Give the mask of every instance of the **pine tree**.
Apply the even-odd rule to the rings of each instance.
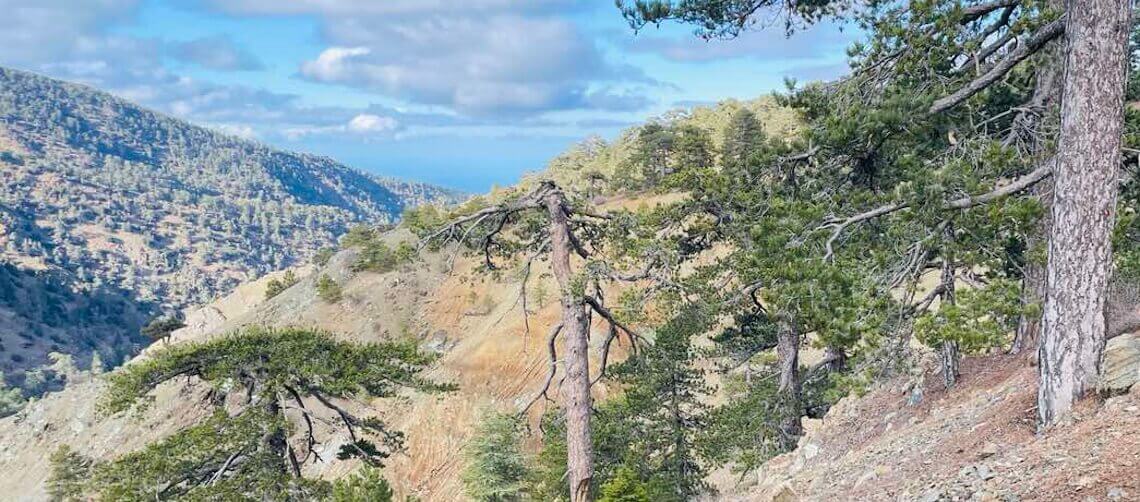
[[[464,458],[467,464],[462,473],[466,494],[475,501],[502,502],[525,500],[525,482],[529,476],[528,459],[521,450],[523,424],[518,416],[500,413],[490,413],[482,419],[470,441],[464,448]]]
[[[109,414],[146,406],[152,391],[162,383],[183,377],[197,378],[212,386],[215,393],[208,402],[213,411],[207,418],[145,448],[111,461],[94,463],[81,483],[71,473],[79,462],[61,453],[59,484],[69,492],[108,500],[245,499],[302,500],[328,497],[331,487],[327,482],[301,477],[302,464],[320,459],[317,434],[309,410],[318,403],[340,419],[332,426],[342,428],[351,439],[336,453],[339,459],[357,458],[372,467],[380,466],[385,458],[402,448],[403,436],[375,418],[359,417],[336,402],[350,396],[388,397],[407,389],[429,392],[449,391],[453,386],[426,380],[418,375],[434,358],[409,343],[357,344],[338,341],[327,333],[300,329],[275,330],[252,328],[206,342],[174,345],[112,374],[99,408]],[[295,448],[289,436],[295,431],[301,435],[301,447]],[[287,406],[302,410],[297,419],[284,414]],[[227,406],[227,402],[240,402],[236,410]]]
[[[341,286],[327,274],[322,274],[318,279],[316,283],[317,296],[324,302],[333,304],[338,303],[343,299],[343,290]]]
[[[689,500],[707,488],[704,481],[705,472],[696,443],[699,432],[705,427],[708,407],[702,402],[712,390],[705,382],[704,372],[697,366],[698,351],[694,345],[694,338],[705,332],[711,324],[708,312],[700,306],[688,306],[656,331],[653,343],[612,370],[613,378],[624,386],[624,392],[615,405],[620,419],[629,430],[624,458],[633,464],[627,466],[674,500]]]

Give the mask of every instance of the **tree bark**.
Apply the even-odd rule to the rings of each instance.
[[[1069,414],[1074,402],[1095,386],[1105,342],[1105,296],[1111,271],[1111,232],[1115,215],[1116,179],[1123,128],[1123,103],[1127,57],[1127,38],[1130,26],[1130,8],[1128,0],[1067,0],[1066,63],[1052,213],[1053,223],[1050,235],[1039,363],[1038,419],[1040,427],[1048,427]]]
[[[950,388],[956,385],[960,372],[960,352],[957,340],[943,340],[941,350],[941,363],[945,386]],[[941,308],[954,305],[955,301],[955,276],[952,253],[948,249],[943,251],[943,261],[941,275]],[[953,224],[946,224],[945,232],[947,247],[953,237]]]
[[[786,320],[780,323],[777,339],[777,353],[780,369],[779,382],[777,392],[781,397],[784,404],[783,415],[780,420],[781,444],[785,449],[793,449],[803,432],[801,419],[803,410],[801,400],[801,383],[798,370],[798,356],[800,341],[799,333],[794,321]]]
[[[1055,122],[1061,95],[1065,59],[1062,40],[1053,40],[1040,53],[1036,74],[1034,92],[1027,110],[1016,115],[1008,143],[1017,143],[1023,152],[1040,162],[1046,160],[1051,153],[1047,151],[1049,143],[1040,130]],[[1021,304],[1024,311],[1035,305],[1037,310],[1020,316],[1016,334],[1010,350],[1011,354],[1027,353],[1034,364],[1036,362],[1041,316],[1040,309],[1045,297],[1045,262],[1038,260],[1029,260],[1024,267],[1022,282]],[[1046,245],[1046,237],[1050,234],[1051,222],[1053,179],[1046,179],[1030,188],[1030,196],[1038,200],[1043,208],[1043,214],[1032,234],[1027,238],[1026,251],[1031,252]],[[1063,0],[1048,0],[1047,5],[1058,10],[1064,9]]]
[[[589,312],[580,292],[575,293],[573,285],[574,280],[570,264],[572,245],[564,194],[559,190],[553,189],[542,199],[550,219],[551,257],[553,273],[560,287],[561,295],[563,331],[566,351],[565,365],[566,373],[562,388],[564,413],[567,427],[567,474],[572,502],[589,501],[593,466],[593,453],[591,427],[591,402],[588,363]]]
[[[299,477],[299,469],[289,456],[288,439],[284,428],[277,425],[281,425],[276,421],[272,425],[273,428],[265,432],[262,438],[262,448],[273,453],[274,456],[280,460],[279,468],[281,472],[292,472]],[[264,410],[269,417],[280,418],[281,412],[281,407],[275,396],[267,396],[264,405]]]

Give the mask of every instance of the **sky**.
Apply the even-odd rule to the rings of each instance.
[[[179,118],[289,150],[322,154],[363,170],[477,192],[516,181],[522,173],[542,169],[550,158],[591,134],[613,139],[620,130],[673,109],[732,98],[749,99],[783,88],[785,76],[804,81],[833,78],[847,71],[845,49],[856,37],[856,31],[825,23],[787,37],[779,20],[773,18],[732,41],[704,41],[694,36],[690,26],[668,25],[633,32],[610,0],[0,0],[4,27],[0,32],[0,64],[90,85]]]

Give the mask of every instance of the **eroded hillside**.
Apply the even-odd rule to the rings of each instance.
[[[308,271],[302,281],[269,300],[264,300],[264,287],[271,276],[241,287],[228,296],[187,315],[187,327],[175,333],[170,343],[185,343],[221,335],[247,325],[320,327],[352,340],[373,341],[414,337],[424,347],[442,355],[429,376],[460,385],[457,391],[441,395],[413,395],[367,403],[342,403],[354,410],[376,414],[408,436],[407,451],[391,459],[384,473],[401,493],[420,496],[424,500],[462,500],[460,451],[480,417],[489,410],[509,411],[517,408],[534,393],[547,369],[545,336],[558,314],[555,298],[538,304],[532,299],[526,321],[517,300],[517,280],[507,277],[500,280],[472,272],[478,261],[456,256],[451,272],[446,270],[453,255],[448,252],[429,254],[425,259],[389,273],[353,272],[349,270],[359,250],[349,249],[336,254],[324,267]],[[113,458],[169,434],[203,416],[202,389],[192,384],[162,386],[153,407],[140,416],[102,417],[97,411],[97,398],[103,386],[99,378],[84,374],[66,389],[29,405],[25,410],[0,422],[0,492],[25,494],[28,500],[45,499],[44,482],[51,471],[47,454],[63,444],[94,453],[100,458]],[[342,286],[344,299],[334,305],[319,299],[314,286],[317,277],[326,274]],[[334,460],[306,465],[308,473],[336,478],[355,470],[358,464]],[[554,288],[545,264],[536,262],[530,287]],[[319,451],[325,459],[335,459],[335,452],[347,437],[322,437]],[[592,343],[600,344],[605,332],[599,323]],[[540,403],[530,413],[536,419],[550,403]],[[601,398],[608,392],[603,383],[595,390]],[[409,238],[404,233],[388,239]]]

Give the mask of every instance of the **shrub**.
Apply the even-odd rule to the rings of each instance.
[[[345,247],[357,247],[365,245],[372,241],[377,237],[375,229],[366,225],[358,225],[349,229],[346,233],[340,240],[341,245]]]
[[[67,445],[63,445],[50,455],[51,471],[45,487],[52,501],[64,501],[83,500],[83,486],[90,475],[93,463],[92,459],[75,452]]]
[[[265,293],[265,299],[267,300],[275,297],[290,287],[296,284],[299,280],[293,271],[289,270],[279,279],[273,279],[268,282]]]
[[[1004,279],[994,281],[980,289],[962,289],[956,296],[956,304],[942,305],[935,311],[924,314],[915,321],[915,333],[918,340],[931,347],[938,348],[946,341],[956,341],[963,354],[980,353],[992,348],[1004,346],[1025,309],[1020,302],[1020,288],[1016,281]]]
[[[361,245],[362,249],[350,269],[354,271],[368,271],[380,273],[391,271],[397,266],[398,262],[397,256],[385,243],[378,241],[371,241]]]
[[[155,342],[168,339],[173,332],[186,326],[180,317],[176,316],[168,316],[156,318],[146,325],[141,331],[142,334]]]
[[[613,478],[601,486],[601,495],[597,502],[651,502],[649,491],[633,470],[627,467],[621,467]]]
[[[317,251],[313,257],[312,262],[315,265],[319,267],[325,267],[335,253],[335,249],[327,247],[323,247]]]
[[[387,481],[381,475],[379,469],[365,466],[358,472],[348,477],[336,481],[333,485],[330,496],[328,498],[329,502],[357,502],[361,501],[376,502],[391,502],[394,498],[394,493]]]
[[[323,274],[317,281],[316,286],[318,297],[322,300],[328,303],[339,303],[343,298],[343,291],[340,285],[333,280],[329,275]]]
[[[85,500],[324,500],[338,493],[344,497],[367,492],[366,498],[337,498],[333,500],[385,500],[390,491],[374,471],[337,484],[294,474],[293,458],[297,466],[316,460],[313,442],[290,441],[292,435],[312,438],[314,422],[286,412],[291,407],[323,408],[322,413],[338,413],[343,421],[329,423],[339,435],[350,431],[355,441],[339,448],[337,459],[359,459],[371,468],[379,468],[387,457],[404,448],[404,436],[376,417],[357,415],[334,404],[336,399],[393,397],[407,391],[438,392],[453,390],[453,385],[433,382],[419,375],[436,358],[409,342],[358,344],[339,340],[326,332],[316,330],[250,328],[205,342],[174,345],[112,374],[99,408],[102,413],[116,413],[147,407],[157,386],[185,375],[194,375],[219,393],[218,398],[200,402],[212,412],[196,423],[142,449],[107,462],[97,462],[76,488]],[[76,463],[61,455],[59,480],[75,479]],[[247,399],[248,405],[226,408],[231,396]],[[60,483],[61,490],[76,484]]]

